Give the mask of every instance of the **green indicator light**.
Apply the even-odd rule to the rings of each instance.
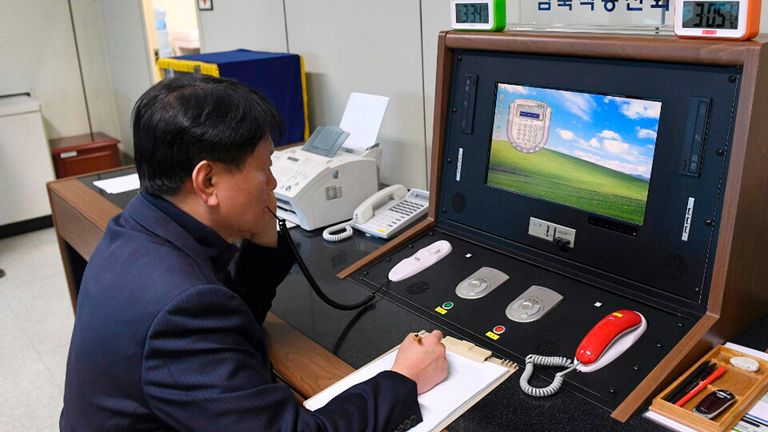
[[[451,309],[454,305],[454,303],[449,301],[447,302],[446,302],[441,306],[445,309]]]

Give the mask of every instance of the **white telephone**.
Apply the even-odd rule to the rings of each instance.
[[[352,235],[351,226],[371,236],[387,239],[391,238],[413,222],[417,220],[428,211],[429,194],[427,191],[413,188],[410,192],[402,185],[392,185],[370,196],[354,210],[352,220],[326,229],[323,233],[323,238],[329,241],[339,241]],[[344,232],[332,234],[341,230]]]

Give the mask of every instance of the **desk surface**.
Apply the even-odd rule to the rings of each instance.
[[[358,367],[367,363],[400,342],[407,332],[438,328],[436,324],[405,309],[387,299],[379,298],[372,304],[358,311],[337,311],[326,305],[314,294],[298,268],[294,267],[280,287],[265,325],[269,340],[269,350],[276,372],[302,396],[308,397]],[[616,430],[639,431],[665,430],[638,415],[623,424],[611,418],[610,413],[566,391],[549,398],[537,399],[523,394],[518,385],[519,371],[448,427],[450,431],[505,430]],[[92,180],[126,174],[133,170],[120,170],[74,179],[56,181],[49,186],[56,225],[65,264],[72,249],[87,260],[108,219],[126,205],[136,192],[109,195],[92,186]],[[367,295],[367,291],[353,283],[338,279],[335,275],[352,263],[378,248],[384,241],[366,237],[356,232],[353,238],[337,243],[328,243],[321,239],[320,231],[308,232],[295,227],[291,233],[301,253],[321,287],[335,300],[345,302],[357,301]],[[733,342],[764,349],[768,344],[768,320],[767,316]],[[78,282],[77,266],[68,266],[67,275],[74,285]],[[77,221],[82,227],[73,226]]]

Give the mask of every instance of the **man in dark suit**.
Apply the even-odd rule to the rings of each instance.
[[[63,410],[59,427],[64,431],[172,430],[251,431],[331,430],[336,431],[403,430],[422,421],[416,395],[438,384],[448,372],[440,331],[435,331],[418,342],[406,336],[392,369],[349,389],[323,408],[311,413],[296,403],[288,387],[274,382],[261,328],[277,287],[294,263],[284,238],[277,233],[270,208],[274,210],[276,181],[271,172],[272,134],[280,130],[279,115],[261,95],[233,81],[189,75],[164,81],[147,91],[135,105],[133,119],[135,160],[142,192],[110,224],[90,260],[81,285],[68,361]]]

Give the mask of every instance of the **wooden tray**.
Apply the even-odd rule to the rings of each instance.
[[[768,386],[768,361],[718,345],[661,393],[653,400],[650,410],[685,425],[697,430],[713,432],[731,430],[743,416],[762,395]],[[726,373],[719,378],[681,407],[677,406],[663,399],[670,393],[701,364],[707,361],[711,361],[727,368]],[[736,398],[736,402],[732,404],[722,413],[712,419],[707,419],[692,412],[693,408],[708,394],[716,389],[726,389],[732,392]],[[730,358],[739,356],[751,358],[760,363],[760,368],[756,373],[737,368],[730,364]]]

